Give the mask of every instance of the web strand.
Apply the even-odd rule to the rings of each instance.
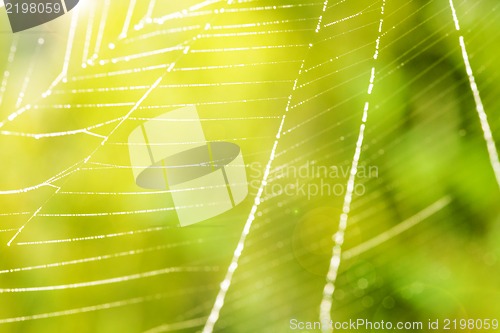
[[[268,179],[275,157],[282,133],[286,118],[286,115],[290,108],[293,96],[298,86],[298,82],[303,71],[305,62],[313,44],[310,43],[306,55],[302,61],[298,74],[294,82],[291,94],[289,96],[285,110],[281,120],[277,134],[272,148],[271,153],[265,168],[264,174],[249,215],[245,223],[244,228],[239,240],[226,274],[222,282],[214,304],[202,332],[205,333],[212,333],[218,320],[225,301],[226,295],[231,285],[234,274],[237,270],[240,258],[244,250],[247,237],[251,230],[252,225],[256,217],[256,214],[262,201],[262,196],[265,188],[268,183]],[[318,33],[321,29],[321,22],[329,1],[325,0],[317,25],[315,32]]]
[[[333,238],[334,242],[330,264],[323,292],[323,295],[320,307],[320,320],[323,332],[331,332],[331,319],[332,297],[335,290],[335,285],[341,260],[342,250],[342,245],[344,241],[354,190],[357,173],[363,145],[366,125],[370,106],[369,102],[369,98],[372,94],[376,75],[376,68],[374,64],[371,70],[371,74],[367,91],[368,99],[365,103],[363,111],[362,120],[357,141],[346,191],[341,215],[337,231]],[[380,41],[383,28],[383,19],[385,8],[385,0],[383,0],[380,13],[381,17],[378,28],[378,36],[375,43],[375,51],[373,57],[374,61],[378,60],[379,53]]]
[[[459,21],[453,1],[454,0],[449,0],[449,3],[456,31],[460,34],[459,39],[459,43],[464,63],[470,86],[474,99],[478,116],[480,121],[481,127],[489,156],[490,162],[496,178],[497,184],[500,189],[500,162],[497,149],[487,116],[474,75],[470,62],[463,35],[462,35]]]

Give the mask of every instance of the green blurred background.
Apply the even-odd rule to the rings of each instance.
[[[377,172],[357,177],[360,192],[353,200],[331,317],[336,321],[363,318],[374,321],[423,321],[449,318],[500,319],[500,198],[463,60],[448,0],[387,1],[383,17],[380,13],[381,1],[329,1],[323,14],[324,2],[290,1],[145,1],[81,0],[76,9],[51,23],[12,35],[4,8],[0,8],[0,155],[0,332],[200,332],[212,308],[251,209],[279,130],[282,116],[287,113],[269,178],[215,330],[219,332],[290,332],[289,320],[317,321],[322,294],[358,134],[365,101],[369,98],[370,108],[359,168]],[[180,229],[169,192],[151,192],[137,187],[130,166],[127,137],[143,121],[187,105],[196,105],[207,140],[233,142],[241,146],[250,185],[248,198],[234,209],[207,221]],[[494,138],[500,138],[500,4],[493,0],[456,0],[455,5],[475,75]],[[280,189],[294,185],[335,187],[339,193],[280,193]],[[381,16],[384,20],[378,60],[372,60]],[[372,65],[377,69],[373,94],[368,98],[367,91]],[[340,171],[337,175],[315,174],[314,165]],[[163,75],[161,84],[147,95],[148,89]],[[306,165],[307,176],[292,174]],[[321,31],[315,32],[321,14]]]

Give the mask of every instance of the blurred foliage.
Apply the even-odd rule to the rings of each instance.
[[[290,106],[266,188],[215,331],[224,332],[290,332],[289,320],[316,321],[336,230],[356,142],[372,66],[376,66],[377,72],[360,165],[377,169],[376,175],[357,178],[365,193],[354,197],[345,243],[347,253],[413,217],[440,200],[447,203],[408,230],[342,262],[334,298],[333,318],[337,321],[362,318],[395,322],[450,318],[500,318],[500,247],[500,198],[465,69],[448,1],[387,1],[378,61],[372,60],[382,1],[332,1],[323,16],[321,32],[314,33],[324,3],[291,0],[215,2],[196,8],[200,1],[157,1],[148,20],[149,1],[80,1],[76,11],[38,28],[14,35],[10,33],[5,10],[0,7],[0,71],[6,84],[0,109],[1,176],[0,191],[30,188],[68,169],[72,173],[40,188],[20,193],[0,192],[0,332],[141,332],[151,329],[193,332],[200,330],[210,312],[255,197],[289,98]],[[230,141],[239,144],[249,171],[250,195],[240,206],[215,218],[190,227],[178,228],[175,211],[145,212],[174,206],[168,193],[147,194],[134,183],[128,156],[127,135],[145,120],[186,105],[196,105],[207,139],[215,141]],[[498,148],[500,135],[500,17],[499,4],[493,0],[464,0],[455,2],[469,56]],[[317,186],[322,183],[345,190],[331,195],[280,194],[272,190],[297,183]],[[306,165],[335,167],[340,176],[292,175],[292,171]],[[109,281],[102,285],[54,290],[11,292],[7,289],[70,285],[95,281]],[[172,267],[211,267],[207,271],[163,273],[131,279],[136,274],[159,271]],[[35,139],[27,134],[64,133],[106,123],[87,132]],[[67,54],[68,75],[41,97],[61,71]],[[72,49],[67,48],[71,22],[79,13]],[[121,36],[130,4],[135,4],[127,35]],[[163,75],[160,86],[147,95],[148,89]],[[8,61],[11,45],[18,45],[12,62]],[[19,109],[26,111],[11,121],[7,118]],[[129,120],[119,122],[140,101]],[[25,225],[10,247],[5,244]],[[24,95],[20,107],[16,107],[21,91]],[[90,163],[80,163],[91,154]]]

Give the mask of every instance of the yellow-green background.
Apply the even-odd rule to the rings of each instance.
[[[382,1],[330,1],[321,23],[339,22],[314,33],[324,3],[301,1],[253,1],[217,2],[135,31],[133,27],[145,17],[150,1],[137,1],[127,38],[119,38],[130,1],[111,1],[97,64],[82,68],[86,32],[92,27],[90,45],[93,50],[106,1],[81,0],[66,82],[57,84],[48,98],[40,97],[62,70],[73,12],[46,25],[15,35],[10,32],[5,10],[0,7],[0,73],[10,73],[0,115],[5,124],[0,130],[0,191],[21,189],[40,184],[82,160],[98,148],[91,160],[69,176],[55,182],[61,193],[49,186],[24,193],[0,194],[0,289],[53,286],[117,278],[172,267],[211,267],[210,271],[166,274],[92,287],[0,294],[0,332],[142,332],[159,326],[159,331],[178,328],[164,324],[184,323],[183,333],[199,331],[211,309],[257,192],[253,187],[247,199],[235,209],[192,227],[178,228],[175,211],[85,217],[69,215],[140,211],[174,206],[168,194],[102,194],[145,191],[135,185],[128,157],[127,136],[142,121],[126,120],[101,147],[102,138],[81,134],[38,139],[13,135],[72,131],[125,116],[164,72],[166,67],[110,76],[105,73],[176,63],[174,68],[131,116],[137,118],[150,118],[185,105],[196,104],[207,138],[238,143],[246,163],[266,167],[290,94],[291,104],[272,166],[269,185],[293,183],[295,179],[277,179],[280,168],[312,163],[349,169],[355,148],[372,65],[377,71],[360,165],[378,167],[378,177],[357,180],[366,187],[366,195],[354,198],[344,249],[349,250],[396,226],[441,199],[449,203],[412,228],[366,252],[342,262],[331,314],[338,321],[361,318],[398,322],[446,318],[500,318],[499,246],[500,238],[500,198],[465,69],[448,1],[386,1],[379,59],[372,61]],[[215,330],[222,332],[289,332],[289,319],[316,321],[343,196],[274,196],[266,190]],[[455,1],[471,62],[495,139],[500,137],[500,48],[500,5],[494,0]],[[158,18],[190,8],[199,1],[158,1],[151,17]],[[162,49],[187,42],[192,47],[186,56],[181,50],[102,65],[98,62]],[[8,121],[31,65],[33,70],[22,105],[31,105],[30,109],[12,121]],[[94,257],[90,262],[12,272],[5,270],[77,260]],[[30,242],[100,236],[104,238],[38,245]],[[40,206],[39,216],[32,218],[10,247],[6,243]],[[18,49],[11,65],[6,61],[14,38],[18,38]],[[105,137],[115,128],[116,121],[93,131]],[[346,177],[324,180],[345,185]],[[45,38],[40,51],[35,51],[38,38]],[[117,107],[96,106],[107,103],[127,103]],[[115,88],[119,90],[79,91],[83,89]],[[36,320],[38,314],[49,314],[50,318]],[[91,6],[96,6],[95,18],[91,20]],[[298,75],[301,62],[307,70]],[[257,180],[249,168],[249,180]],[[15,323],[4,323],[9,318],[17,318]],[[298,89],[292,90],[298,76]]]

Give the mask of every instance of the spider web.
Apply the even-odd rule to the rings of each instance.
[[[125,332],[202,331],[287,331],[290,318],[328,321],[360,315],[392,296],[390,284],[379,277],[390,262],[403,261],[390,253],[395,240],[416,229],[415,243],[425,250],[439,245],[432,238],[452,229],[470,229],[462,207],[473,201],[475,207],[467,209],[469,216],[482,212],[484,223],[492,223],[497,210],[500,169],[494,141],[499,121],[485,114],[498,109],[496,77],[486,78],[480,75],[495,66],[495,56],[483,50],[494,44],[494,37],[480,47],[476,35],[490,28],[488,24],[466,22],[469,28],[465,34],[459,18],[479,10],[480,5],[442,1],[397,3],[390,1],[357,2],[352,0],[316,2],[230,1],[209,0],[167,4],[161,1],[89,2],[82,4],[63,21],[29,34],[5,38],[3,76],[0,85],[1,129],[5,176],[0,193],[3,243],[0,292],[13,307],[3,306],[1,324],[13,331],[25,327],[38,332],[64,328],[90,332],[100,325]],[[128,158],[128,133],[138,125],[170,110],[195,104],[209,140],[235,142],[241,146],[252,183],[248,200],[228,213],[190,228],[179,228],[169,190],[151,192],[136,188]],[[295,182],[286,172],[307,164],[339,167],[347,173],[328,181],[343,187],[341,194],[309,197],[273,192],[271,188]],[[359,176],[359,169],[372,165],[379,167],[377,178]],[[448,167],[475,152],[469,163],[447,176]],[[479,78],[466,45],[470,40],[480,61]],[[464,193],[480,187],[488,195],[478,203]],[[357,183],[367,190],[361,197],[354,194]],[[485,22],[496,22],[494,9]],[[426,160],[429,168],[411,167]],[[407,263],[406,271],[418,273],[415,267]],[[383,260],[362,260],[382,254]],[[426,117],[425,109],[438,110]],[[431,219],[437,227],[425,227]],[[340,273],[343,260],[348,266]]]

